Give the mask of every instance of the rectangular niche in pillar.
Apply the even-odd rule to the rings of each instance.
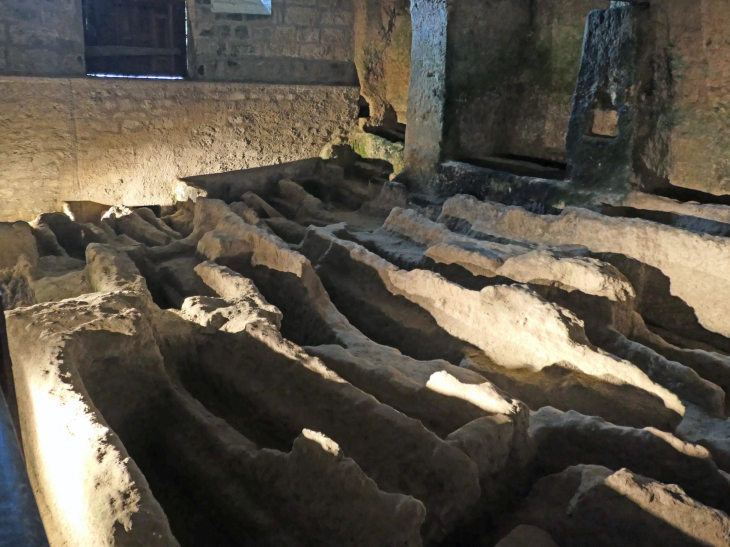
[[[212,0],[211,5],[212,12],[217,13],[245,14],[260,15],[271,15],[272,11],[271,0]]]
[[[617,111],[612,109],[597,109],[592,112],[592,121],[589,134],[591,136],[610,138],[615,138],[619,136],[618,125],[619,120]]]

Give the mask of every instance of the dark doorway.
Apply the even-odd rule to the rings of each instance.
[[[186,13],[185,0],[83,0],[87,73],[95,75],[154,76],[186,76]]]

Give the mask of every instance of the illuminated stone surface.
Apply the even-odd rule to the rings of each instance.
[[[563,216],[544,217],[463,196],[447,201],[438,215],[399,199],[399,206],[388,208],[393,183],[371,187],[323,164],[312,170],[304,164],[302,178],[289,165],[280,167],[283,176],[239,182],[240,201],[215,199],[227,187],[196,183],[208,196],[159,211],[113,207],[97,224],[83,224],[55,214],[13,227],[1,250],[11,344],[28,468],[51,544],[233,545],[242,539],[266,544],[377,545],[449,545],[455,535],[494,544],[521,541],[580,545],[595,504],[603,504],[606,546],[626,540],[610,519],[629,514],[629,524],[671,538],[671,527],[654,523],[650,514],[676,524],[678,544],[695,536],[718,546],[725,540],[730,450],[722,440],[726,426],[727,357],[713,348],[695,349],[649,330],[642,317],[641,294],[616,260],[581,227],[560,228]],[[575,210],[568,217],[622,231],[626,256],[659,248],[665,238],[698,242],[694,253],[710,254],[706,239],[678,228]],[[585,495],[573,504],[575,465],[604,465],[611,469],[587,467]],[[548,502],[543,485],[566,480],[565,501]],[[671,254],[653,265],[674,280]],[[627,492],[625,500],[608,493],[614,482]],[[637,245],[629,236],[633,230],[654,244]],[[577,507],[587,520],[564,520]]]

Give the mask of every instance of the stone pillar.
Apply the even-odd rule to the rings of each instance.
[[[493,155],[504,135],[505,124],[510,123],[508,112],[515,101],[515,89],[524,70],[525,50],[530,38],[530,0],[413,0],[411,7],[413,34],[405,159],[406,165],[406,178],[417,181],[433,180],[438,174],[436,167],[442,161],[481,158]]]
[[[578,193],[605,194],[608,199],[619,199],[633,188],[647,190],[665,183],[669,156],[667,133],[670,107],[666,65],[654,46],[652,21],[649,7],[616,2],[621,6],[591,12],[588,18],[581,64],[567,138],[567,154],[571,180]]]
[[[411,56],[411,73],[408,102],[408,126],[406,138],[405,159],[406,178],[421,182],[433,175],[441,158],[444,133],[444,118],[446,75],[446,58],[448,19],[447,0],[412,0],[411,13],[413,36]]]

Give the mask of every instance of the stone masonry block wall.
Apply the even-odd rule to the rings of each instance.
[[[272,12],[271,16],[218,13],[211,12],[210,0],[188,0],[192,50],[189,54],[188,66],[191,78],[213,80],[241,80],[259,82],[344,85],[357,84],[357,76],[354,64],[354,0],[272,0]]]
[[[73,76],[85,74],[84,50],[84,39],[82,19],[81,0],[0,0],[0,75]]]
[[[231,83],[0,77],[0,221],[34,218],[40,212],[58,210],[62,200],[88,200],[108,204],[172,204],[177,178],[261,166],[318,156],[323,146],[342,131],[349,131],[357,116],[358,89],[349,87],[262,85]]]

